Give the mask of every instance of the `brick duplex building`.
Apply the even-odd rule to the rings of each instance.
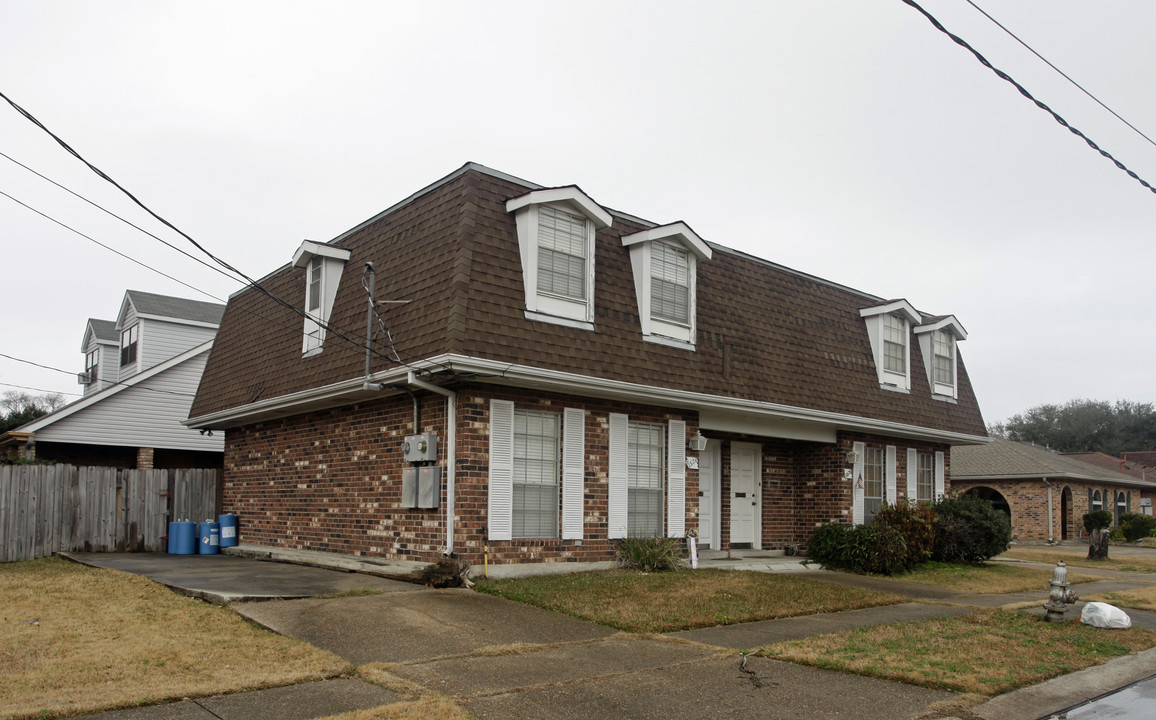
[[[326,243],[304,241],[287,264],[231,298],[187,425],[225,433],[224,508],[239,514],[242,543],[429,562],[446,553],[492,563],[604,561],[626,535],[697,535],[707,547],[777,550],[804,541],[820,522],[869,522],[880,503],[906,498],[929,500],[947,489],[952,445],[986,442],[984,424],[957,346],[967,333],[953,316],[923,314],[905,300],[885,300],[703,240],[684,222],[657,224],[603,207],[576,186],[546,188],[470,163]],[[918,258],[907,258],[913,273],[930,271]]]

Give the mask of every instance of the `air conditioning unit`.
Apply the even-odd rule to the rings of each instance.
[[[93,379],[89,373],[83,372],[77,374],[77,380],[79,384],[84,385],[88,385],[92,383]]]

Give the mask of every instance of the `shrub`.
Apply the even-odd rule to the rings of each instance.
[[[943,499],[934,504],[936,533],[932,559],[942,562],[983,562],[1007,550],[1011,539],[1010,519],[1007,514],[994,508],[990,502],[973,494],[964,494]]]
[[[1129,542],[1137,542],[1143,538],[1151,536],[1156,528],[1156,517],[1137,513],[1125,513],[1120,516],[1119,525],[1125,540]]]
[[[852,526],[839,523],[825,523],[812,534],[808,544],[808,556],[829,569],[844,569],[854,572],[890,575],[905,570],[908,554],[906,542],[902,533],[894,527],[887,525],[874,525]]]
[[[682,570],[682,543],[680,539],[659,537],[627,537],[618,542],[616,558],[620,566],[647,572],[662,572]]]
[[[919,505],[915,503],[902,502],[894,506],[884,505],[875,516],[874,525],[891,527],[900,532],[906,543],[905,569],[910,569],[928,560],[933,550],[936,532],[934,523],[935,513],[931,507]]]
[[[1083,523],[1085,531],[1089,533],[1095,530],[1108,529],[1112,524],[1114,519],[1113,512],[1106,510],[1098,510],[1087,513],[1083,516]]]

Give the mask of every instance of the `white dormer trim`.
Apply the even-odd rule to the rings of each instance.
[[[304,320],[302,353],[307,357],[321,352],[344,266],[351,256],[351,251],[326,244],[305,240],[293,255],[292,267],[305,268],[305,290],[303,306],[306,316]],[[313,293],[317,295],[314,302]]]
[[[879,381],[881,388],[909,392],[911,388],[911,371],[910,367],[911,349],[911,335],[910,328],[918,322],[921,317],[917,310],[906,300],[900,299],[880,305],[861,309],[860,314],[865,320]],[[902,372],[887,369],[884,354],[885,340],[884,327],[885,319],[889,316],[895,316],[904,322],[904,355]]]
[[[958,341],[967,340],[967,332],[952,314],[933,322],[929,322],[914,328],[915,337],[919,342],[930,387],[934,395],[958,399]],[[947,357],[951,357],[950,382],[946,383],[935,375],[936,338],[949,347]]]
[[[635,286],[638,311],[644,339],[694,350],[696,337],[697,263],[712,258],[712,250],[688,225],[681,221],[648,229],[622,237],[623,246],[629,248]],[[675,322],[655,316],[652,307],[653,287],[652,256],[655,243],[666,243],[683,250],[687,253],[688,304],[688,315],[686,323]]]
[[[526,310],[526,318],[535,320],[579,327],[592,330],[594,317],[595,241],[596,231],[612,226],[612,216],[575,185],[533,191],[507,201],[506,210],[515,214],[523,274]],[[539,211],[543,206],[583,219],[585,232],[584,255],[584,284],[582,293],[564,294],[539,290]]]

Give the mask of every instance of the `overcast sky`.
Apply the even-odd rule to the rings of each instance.
[[[904,297],[923,312],[955,315],[970,334],[959,348],[989,424],[1036,405],[1080,398],[1156,402],[1152,300],[1156,196],[1054,121],[900,0],[713,2],[210,2],[0,2],[0,89],[163,216],[251,276],[259,277],[288,261],[302,239],[326,241],[470,160],[546,186],[576,183],[603,205],[657,222],[686,221],[705,239],[886,298]],[[151,272],[0,196],[0,234],[6,265],[0,289],[5,321],[0,352],[74,373],[84,370],[80,344],[87,317],[115,319],[126,288],[200,299],[211,299]],[[979,6],[1140,130],[1156,138],[1156,4],[1149,1],[975,0]],[[925,0],[923,7],[1144,179],[1156,184],[1156,148],[1076,89],[964,0]],[[74,229],[223,300],[240,286],[76,199],[0,156],[0,189]],[[0,151],[188,251],[192,247],[153,221],[7,105],[0,103]],[[79,394],[75,377],[0,358],[0,384]]]

